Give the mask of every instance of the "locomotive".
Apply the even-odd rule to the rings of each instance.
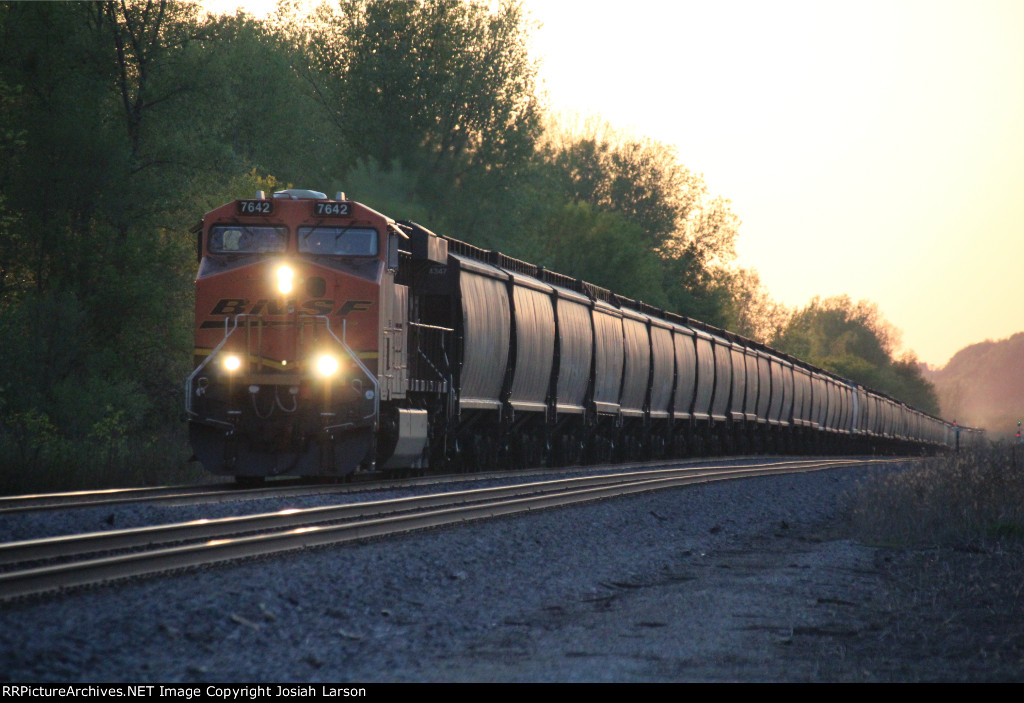
[[[558,465],[731,452],[918,452],[956,446],[961,429],[881,394],[735,334],[619,296],[603,288],[433,232],[414,222],[394,220],[339,193],[332,199],[317,191],[291,189],[230,202],[207,213],[195,228],[199,266],[196,282],[194,370],[186,381],[186,414],[194,453],[208,471],[249,481],[281,475],[342,477],[356,472]]]

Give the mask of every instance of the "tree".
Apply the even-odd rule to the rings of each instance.
[[[548,192],[571,204],[587,204],[594,212],[614,214],[637,229],[627,250],[639,248],[655,257],[658,267],[645,269],[658,280],[644,283],[650,290],[660,289],[664,307],[718,325],[725,324],[731,274],[728,267],[735,256],[734,244],[739,224],[725,199],[710,197],[702,178],[683,166],[674,147],[622,132],[601,121],[561,119],[550,122],[539,154],[547,173]]]
[[[619,214],[596,211],[586,203],[568,203],[548,220],[543,229],[545,240],[537,260],[542,261],[547,268],[606,288],[616,293],[660,307],[666,306],[669,300],[660,284],[660,263],[656,254],[642,245],[642,230]]]
[[[328,113],[312,93],[307,82],[295,73],[294,66],[304,58],[294,55],[294,47],[269,24],[240,15],[233,17],[223,17],[208,25],[208,37],[197,48],[197,71],[201,79],[187,97],[187,110],[191,119],[202,126],[205,137],[198,145],[202,173],[239,175],[254,168],[283,182],[330,192],[342,184],[343,172],[352,159],[347,153]]]
[[[21,234],[18,226],[19,214],[8,208],[4,185],[8,183],[12,172],[0,168],[0,304],[10,295],[27,287],[28,272],[22,254],[26,244],[20,240]],[[11,119],[13,105],[18,99],[19,91],[10,87],[0,77],[0,162],[8,164],[9,169],[16,164],[24,148],[24,130]],[[0,7],[0,13],[6,11]],[[0,19],[0,27],[4,21]]]
[[[934,390],[924,378],[914,356],[906,353],[898,362],[892,357],[899,344],[900,332],[883,317],[876,303],[862,300],[854,304],[847,295],[823,299],[816,297],[804,308],[794,313],[786,326],[770,344],[780,350],[910,404],[922,410],[937,415],[939,409]]]
[[[55,467],[72,455],[84,461],[90,446],[101,447],[103,461],[112,461],[123,437],[151,431],[172,435],[180,405],[180,387],[189,365],[194,240],[186,230],[212,202],[238,196],[228,186],[258,181],[250,164],[258,160],[288,168],[309,140],[303,121],[281,110],[274,115],[284,135],[296,129],[291,156],[280,146],[273,154],[253,132],[269,127],[251,116],[269,114],[262,89],[246,91],[240,67],[255,63],[261,82],[275,84],[277,99],[287,100],[301,84],[283,55],[262,58],[257,47],[273,44],[255,24],[232,18],[201,22],[198,5],[141,0],[104,3],[7,3],[0,5],[0,250],[0,330],[8,341],[0,351],[0,455],[14,442],[17,456],[48,454]]]
[[[708,192],[701,178],[682,165],[675,148],[652,139],[633,136],[602,121],[563,118],[550,121],[542,147],[542,154],[553,170],[555,184],[561,194],[571,202],[584,202],[599,210],[618,213],[641,228],[644,246],[663,255],[671,255],[686,248],[690,238],[699,235],[687,222],[702,208]]]
[[[935,386],[925,378],[922,372],[922,365],[912,351],[908,351],[897,360],[892,363],[891,369],[894,377],[893,394],[912,406],[936,416],[940,415],[940,406]]]
[[[779,336],[789,319],[790,311],[783,305],[772,299],[756,270],[750,269],[738,269],[728,273],[728,283],[729,295],[726,307],[727,320],[725,328],[757,341],[764,343]]]
[[[385,171],[397,166],[418,175],[419,191],[435,203],[457,213],[459,189],[472,188],[476,197],[508,185],[516,167],[530,157],[538,130],[540,107],[535,91],[536,66],[527,53],[527,22],[521,4],[510,1],[492,10],[486,2],[398,0],[391,2],[345,0],[335,12],[322,11],[318,22],[297,38],[313,61],[315,70],[303,70],[331,115],[353,161],[374,162]]]

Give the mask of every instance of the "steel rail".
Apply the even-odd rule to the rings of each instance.
[[[343,483],[333,484],[301,483],[301,479],[292,477],[261,486],[247,488],[225,483],[202,486],[177,486],[130,488],[9,496],[0,496],[0,515],[17,513],[78,508],[108,507],[140,502],[168,502],[179,501],[193,504],[223,501],[237,501],[281,498],[376,489],[381,486],[371,484]]]
[[[226,483],[197,486],[174,486],[123,488],[9,496],[0,496],[0,515],[27,512],[77,508],[107,507],[138,502],[153,502],[184,501],[199,503],[226,500],[252,500],[354,492],[404,486],[418,486],[448,482],[482,481],[497,478],[523,477],[554,472],[575,472],[665,466],[667,461],[659,461],[563,467],[542,467],[504,471],[493,471],[468,474],[439,474],[422,477],[393,480],[374,476],[369,480],[338,484],[319,484],[301,483],[301,479],[287,478],[257,487],[245,488]],[[674,461],[675,465],[700,461],[705,466],[709,461],[724,462],[743,460],[743,456],[730,458]]]
[[[620,483],[627,479],[722,472],[738,477],[763,472],[764,468],[779,467],[819,466],[821,460],[812,461],[738,465],[725,468],[707,467],[685,467],[567,478],[486,488],[301,509],[291,509],[250,515],[198,520],[177,523],[18,541],[0,544],[0,566],[30,561],[39,561],[106,551],[112,551],[194,540],[219,538],[250,533],[269,528],[282,529],[417,510],[546,492],[563,491],[570,487],[593,486]],[[830,467],[851,460],[838,459],[827,461]]]
[[[211,501],[226,498],[248,499],[260,496],[260,491],[266,492],[268,488],[246,489],[227,487],[228,483],[204,486],[174,486],[129,488],[8,496],[0,496],[0,515],[13,513],[75,508],[102,507],[137,502],[179,500],[204,500]]]
[[[640,475],[620,474],[616,482],[593,486],[577,484],[570,488],[554,489],[526,497],[513,495],[503,498],[491,493],[486,501],[336,524],[306,526],[254,535],[208,541],[180,546],[9,572],[0,575],[0,599],[4,600],[101,582],[333,544],[337,544],[496,517],[673,487],[755,476],[816,471],[848,465],[852,460],[823,460],[813,463],[764,465],[730,470],[726,468],[689,471],[683,476],[678,469]],[[900,460],[858,461],[862,465],[889,463]]]

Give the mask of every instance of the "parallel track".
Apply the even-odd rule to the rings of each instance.
[[[813,471],[857,465],[864,466],[907,460],[820,459],[714,467],[691,466],[558,479],[506,486],[253,515],[0,544],[0,565],[7,566],[59,559],[72,559],[68,562],[14,569],[0,575],[0,600],[114,580],[318,546],[343,543],[498,516],[509,515],[671,487],[747,477]],[[111,552],[128,549],[140,550],[110,556]],[[107,555],[99,558],[88,558],[99,552]]]
[[[344,494],[362,491],[435,484],[456,481],[472,481],[513,477],[522,477],[551,472],[556,469],[538,468],[534,469],[510,471],[477,472],[469,474],[433,474],[425,477],[390,480],[379,474],[359,475],[348,482],[327,483],[320,481],[311,483],[298,478],[272,480],[263,486],[245,487],[230,483],[190,486],[173,486],[115,489],[7,496],[0,496],[0,516],[8,514],[116,506],[142,502],[150,503],[197,504],[204,503],[272,499],[330,494]],[[646,464],[564,467],[556,470],[563,472],[617,468],[647,465],[663,465],[665,462],[650,462]]]
[[[433,474],[419,478],[389,479],[379,473],[358,474],[349,482],[326,483],[321,481],[311,483],[299,478],[272,479],[262,486],[244,487],[233,483],[110,489],[10,496],[0,496],[0,516],[8,514],[116,506],[137,503],[156,503],[189,504],[286,498],[330,494],[344,494],[362,491],[437,484],[448,482],[480,481],[493,479],[520,478],[556,472],[567,473],[666,466],[667,461],[658,461],[617,464],[479,472],[464,474]],[[674,465],[731,462],[744,457],[729,457],[715,460],[672,461]]]
[[[288,480],[278,485],[270,485],[253,488],[242,488],[229,483],[198,486],[172,486],[100,490],[0,497],[0,515],[17,513],[114,506],[142,502],[179,502],[195,503],[284,497],[338,492],[339,485],[310,485]]]

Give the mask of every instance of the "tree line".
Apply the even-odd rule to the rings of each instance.
[[[865,320],[850,301],[814,301],[805,311],[788,311],[773,302],[754,272],[734,266],[739,221],[727,199],[710,194],[700,175],[687,168],[673,146],[618,130],[605,122],[554,115],[537,87],[538,61],[527,52],[532,23],[520,4],[448,0],[343,0],[307,15],[299,3],[284,0],[270,19],[208,15],[195,3],[160,0],[118,0],[86,3],[0,2],[0,412],[0,460],[12,475],[59,469],[78,473],[67,485],[95,483],[97,468],[136,465],[139,457],[152,457],[153,480],[164,480],[169,464],[182,464],[181,390],[190,362],[195,251],[189,229],[207,209],[258,190],[292,186],[342,191],[390,215],[584,279],[636,299],[740,332],[887,392],[934,412],[938,407],[916,383],[912,360],[894,361],[880,314]]]

